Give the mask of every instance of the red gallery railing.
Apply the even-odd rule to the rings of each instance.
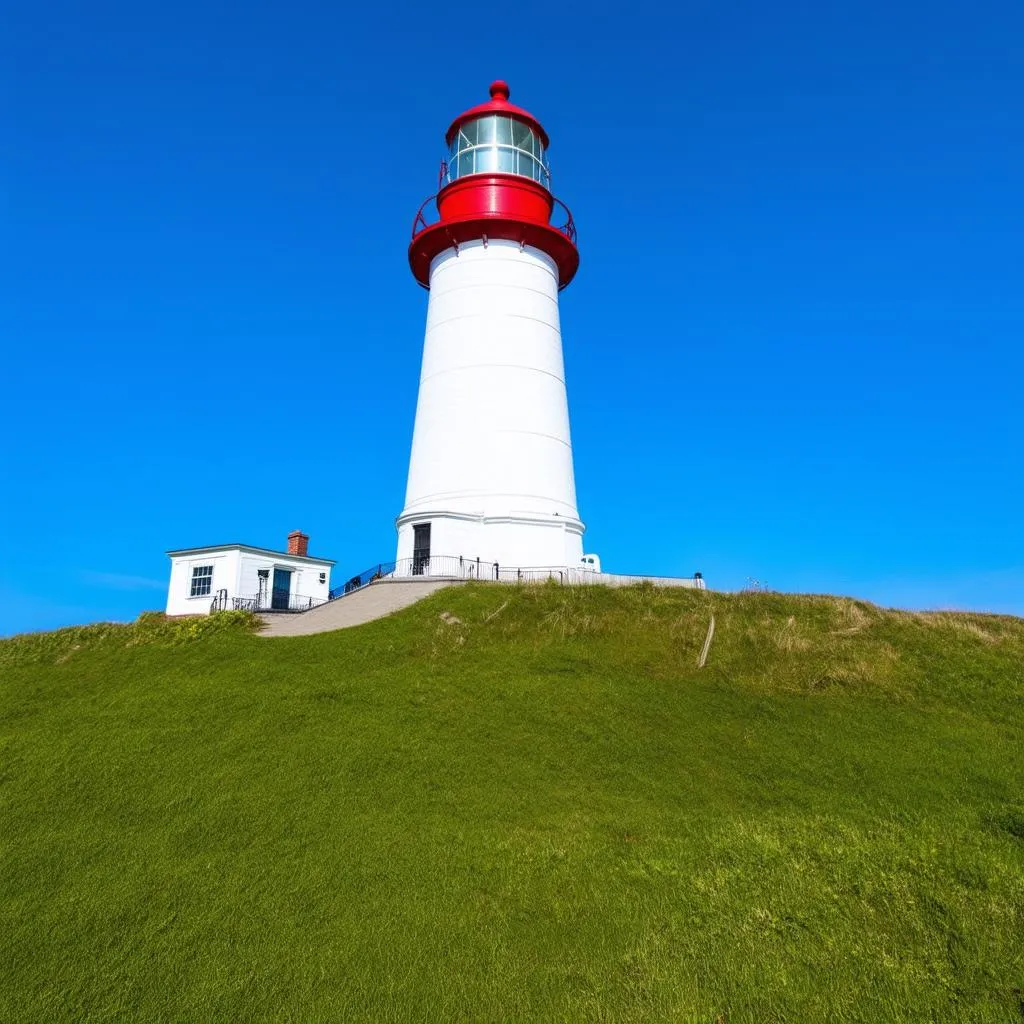
[[[439,193],[435,193],[424,201],[416,214],[412,228],[411,236],[413,240],[423,231],[436,225],[440,220],[428,221],[425,216],[425,212],[430,203],[435,202]],[[576,245],[577,231],[571,212],[565,203],[556,197],[552,197],[555,205],[563,210],[566,218],[564,223],[560,225],[550,225]],[[500,215],[495,215],[495,219],[500,219]],[[486,214],[480,219],[487,219]]]

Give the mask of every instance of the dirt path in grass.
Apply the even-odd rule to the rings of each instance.
[[[381,581],[307,612],[292,615],[282,614],[260,616],[266,624],[259,635],[265,637],[300,636],[332,631],[359,625],[390,614],[414,603],[443,587],[455,585],[464,581],[458,580],[418,580],[395,582]]]

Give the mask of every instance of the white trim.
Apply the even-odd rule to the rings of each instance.
[[[165,553],[172,559],[199,555],[209,552],[220,552],[224,553],[236,551],[269,556],[276,558],[286,558],[305,561],[317,565],[334,566],[337,560],[324,559],[306,555],[294,555],[287,552],[241,544],[227,544],[192,548],[170,550]]]

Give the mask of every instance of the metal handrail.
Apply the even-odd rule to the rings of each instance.
[[[566,571],[564,567],[505,567],[496,562],[463,556],[415,555],[409,558],[379,563],[352,576],[343,584],[330,590],[330,600],[336,600],[379,580],[388,580],[425,577],[459,579],[533,581],[554,578],[564,581]]]
[[[414,240],[420,230],[425,230],[431,226],[424,217],[423,212],[429,204],[437,198],[437,192],[426,199],[422,204],[415,217],[412,229],[412,237]],[[418,229],[420,224],[422,224],[422,229]]]
[[[561,207],[566,213],[566,223],[556,228],[564,235],[575,245],[577,238],[577,232],[571,211],[565,203],[556,197],[553,197],[554,204]]]
[[[565,212],[566,220],[564,224],[558,226],[549,224],[566,237],[575,245],[577,238],[577,231],[571,211],[563,201],[552,195],[553,204],[552,213],[556,207],[560,207]],[[427,221],[424,212],[429,204],[435,201],[439,193],[435,193],[426,199],[421,205],[414,219],[411,235],[413,240],[423,231],[441,222],[437,220],[432,224]]]
[[[575,584],[626,581],[692,580],[695,588],[704,589],[705,583],[700,572],[690,577],[669,578],[596,572],[583,566],[539,566],[519,567],[503,565],[497,562],[463,556],[415,555],[409,558],[377,563],[350,578],[343,584],[330,590],[328,598],[317,598],[300,595],[289,595],[287,608],[274,607],[272,596],[264,592],[256,595],[232,598],[230,603],[234,609],[260,613],[275,612],[301,613],[340,599],[375,582],[420,579],[476,580],[512,583],[534,583],[553,580],[563,584]],[[225,598],[214,599],[211,611],[223,610],[227,605]]]
[[[553,579],[561,583],[577,581],[577,577],[589,578],[595,576],[592,570],[562,566],[540,566],[520,567],[503,565],[497,562],[463,556],[427,555],[414,555],[410,558],[378,563],[349,578],[346,582],[330,591],[330,601],[337,600],[380,580],[393,580],[424,578],[474,580],[523,583],[528,582],[540,582]]]
[[[265,593],[261,593],[256,595],[236,597],[232,599],[233,609],[254,612],[283,612],[295,613],[304,612],[324,604],[328,603],[329,598],[318,598],[299,595],[289,595],[286,607],[275,607],[273,597]]]
[[[353,576],[342,585],[331,590],[329,600],[335,600],[379,580],[396,580],[420,577],[531,582],[555,579],[561,582],[598,582],[604,579],[688,579],[703,585],[702,573],[696,573],[691,577],[658,577],[604,573],[585,566],[510,566],[474,557],[441,555],[415,555],[411,557],[387,562],[380,562]]]
[[[352,576],[343,584],[330,590],[329,600],[335,600],[378,580],[388,577],[394,573],[397,562],[381,562]]]

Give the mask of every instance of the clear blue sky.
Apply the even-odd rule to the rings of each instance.
[[[278,548],[295,527],[310,533],[312,552],[337,559],[339,579],[393,553],[412,430],[427,295],[411,278],[404,255],[415,210],[434,189],[446,125],[501,76],[551,133],[555,190],[572,208],[580,231],[581,271],[561,301],[579,502],[591,549],[611,572],[704,573],[712,586],[733,590],[756,578],[773,589],[847,593],[887,604],[1024,612],[1024,187],[1024,5],[1005,2],[696,3],[411,5],[293,2],[68,2],[8,4],[0,48],[4,156],[0,177],[0,337],[3,344],[1,633],[133,615],[164,603],[169,548],[234,541]]]

